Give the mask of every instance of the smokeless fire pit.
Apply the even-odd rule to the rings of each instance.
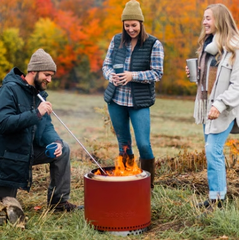
[[[115,176],[95,175],[94,173],[100,169],[95,169],[84,176],[84,195],[85,219],[98,230],[112,232],[113,234],[124,235],[138,234],[147,230],[147,228],[151,223],[151,203],[150,205],[151,198],[150,177],[150,173],[142,170],[140,174],[129,176]],[[115,167],[102,168],[106,172],[113,171]]]

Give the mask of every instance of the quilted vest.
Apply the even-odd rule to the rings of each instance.
[[[144,43],[143,46],[140,46],[140,42],[137,43],[131,56],[130,71],[143,71],[150,70],[150,64],[152,48],[154,44],[157,39],[150,35],[149,36]],[[155,85],[154,81],[149,84],[145,84],[134,82],[130,82],[132,94],[134,108],[139,109],[137,108],[142,108],[149,107],[153,105],[155,101]],[[121,34],[117,34],[114,39],[114,49],[112,55],[112,61],[113,65],[116,64],[122,63],[124,64],[126,56],[126,47],[119,48],[121,40]],[[114,95],[116,87],[110,82],[104,94],[104,100],[108,103],[110,103]]]

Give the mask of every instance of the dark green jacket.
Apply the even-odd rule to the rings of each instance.
[[[6,76],[3,81],[3,85],[0,89],[0,186],[5,186],[29,190],[32,182],[32,163],[34,158],[33,143],[43,147],[54,141],[61,141],[60,137],[57,134],[51,121],[51,117],[46,113],[43,117],[39,117],[37,108],[40,103],[40,101],[37,96],[37,90],[21,78],[22,73],[18,68],[13,68]],[[40,93],[45,99],[48,94],[44,91]]]

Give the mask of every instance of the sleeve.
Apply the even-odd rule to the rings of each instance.
[[[20,92],[19,88],[13,90],[14,86],[5,86],[1,88],[0,95],[0,133],[3,134],[8,134],[23,130],[24,129],[34,125],[38,123],[40,120],[37,113],[36,109],[30,109],[29,106],[24,106],[24,104],[18,104],[18,100],[16,94],[13,92]]]
[[[103,70],[103,75],[105,79],[111,81],[109,82],[113,82],[111,80],[111,73],[114,73],[115,72],[112,65],[112,55],[114,47],[114,37],[113,37],[108,48],[108,49],[105,59],[103,63],[102,72]]]
[[[229,81],[229,86],[227,90],[226,90],[216,97],[215,101],[212,105],[216,107],[218,110],[220,112],[225,111],[224,110],[233,108],[239,106],[239,50],[237,50],[236,53],[235,58],[231,72],[230,78]]]
[[[63,141],[58,134],[55,129],[54,124],[53,126],[51,115],[48,115],[46,112],[41,118],[41,119],[36,126],[36,129],[34,141],[37,145],[44,147],[49,144],[53,142],[57,142],[62,144],[63,147]],[[38,105],[40,104],[40,100],[37,104]]]
[[[42,118],[37,127],[35,135],[35,140],[34,140],[36,144],[43,147],[53,142],[58,142],[62,144],[63,147],[63,142],[62,140],[56,131],[52,122],[51,116],[47,114],[45,114]]]

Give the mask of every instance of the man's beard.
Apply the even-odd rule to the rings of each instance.
[[[34,76],[34,80],[35,88],[40,91],[46,90],[42,87],[42,82],[39,78],[39,73],[38,71],[35,77]]]

